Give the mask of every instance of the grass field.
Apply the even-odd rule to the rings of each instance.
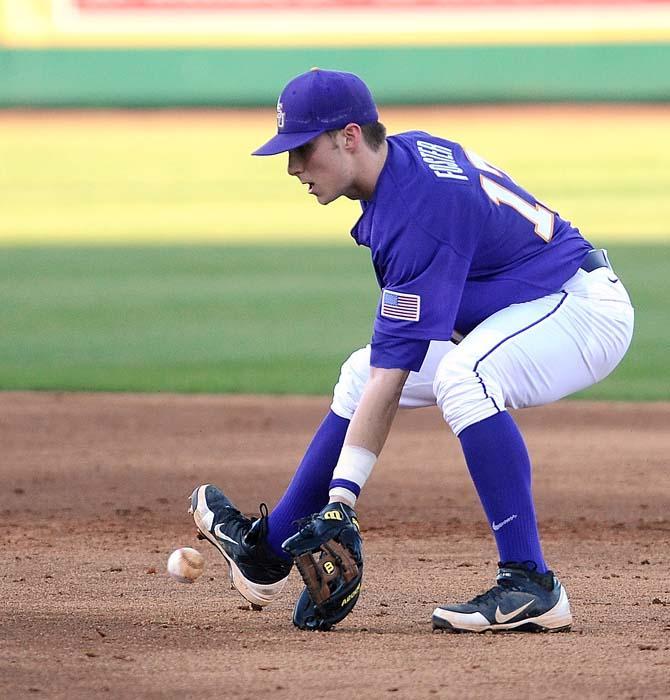
[[[301,393],[330,393],[341,363],[351,351],[368,342],[378,292],[366,250],[349,247],[102,247],[6,248],[0,260],[0,287],[3,303],[0,309],[0,387],[5,388],[204,392]],[[670,399],[670,368],[667,360],[670,338],[667,320],[670,255],[669,246],[610,246],[611,256],[637,307],[637,331],[631,351],[615,374],[583,395],[591,398],[655,400]]]
[[[346,354],[369,341],[377,294],[367,251],[357,250],[346,234],[358,214],[357,204],[345,200],[322,208],[284,173],[285,158],[253,159],[247,154],[273,132],[273,114],[252,112],[0,114],[0,329],[0,389],[329,393]],[[390,132],[420,126],[469,144],[578,224],[593,243],[606,245],[637,306],[637,331],[631,351],[615,375],[585,394],[588,398],[670,399],[668,308],[670,249],[670,142],[667,138],[670,107],[541,106],[382,110]]]

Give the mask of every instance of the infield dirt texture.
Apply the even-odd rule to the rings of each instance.
[[[437,603],[468,598],[490,584],[495,571],[495,552],[457,444],[434,408],[400,413],[386,449],[358,506],[366,549],[364,592],[354,612],[330,634],[295,631],[289,617],[302,583],[294,571],[282,601],[261,613],[251,612],[228,586],[226,565],[210,546],[196,541],[186,499],[195,485],[209,480],[222,485],[243,510],[254,511],[260,501],[275,504],[329,402],[322,398],[6,393],[0,396],[2,572],[0,612],[0,697],[113,698],[453,698],[666,698],[670,668],[669,495],[667,473],[670,405],[568,402],[517,413],[535,462],[535,489],[546,554],[570,593],[575,622],[572,633],[548,635],[433,635],[429,616]],[[178,584],[165,574],[166,558],[175,547],[196,546],[207,556],[206,574],[193,585]]]

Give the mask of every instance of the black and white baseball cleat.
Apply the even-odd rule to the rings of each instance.
[[[270,550],[267,544],[267,506],[261,504],[261,518],[253,520],[243,515],[217,487],[206,484],[196,488],[191,495],[191,512],[200,535],[219,550],[229,567],[232,586],[255,608],[268,606],[282,591],[293,564],[292,560],[279,557]]]
[[[572,617],[566,592],[562,585],[550,570],[542,575],[510,561],[499,565],[496,585],[486,592],[475,597],[467,603],[441,606],[435,609],[432,617],[433,629],[454,632],[519,631],[534,632],[556,632],[569,630],[572,623]]]

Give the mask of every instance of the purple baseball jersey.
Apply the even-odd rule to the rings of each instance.
[[[363,213],[351,232],[356,242],[371,249],[372,262],[382,291],[375,319],[371,361],[372,366],[419,370],[430,340],[451,340],[454,331],[464,335],[496,311],[515,303],[530,301],[555,292],[576,272],[591,246],[571,224],[519,186],[508,175],[456,143],[415,130],[388,137],[388,156],[371,201],[362,202]]]

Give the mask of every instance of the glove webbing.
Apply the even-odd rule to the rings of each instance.
[[[321,605],[331,597],[329,582],[341,576],[346,584],[359,575],[358,566],[346,548],[340,543],[333,539],[321,545],[320,550],[314,553],[305,553],[296,557],[295,562],[311,598],[315,605]],[[320,554],[320,558],[316,558],[315,554]]]

